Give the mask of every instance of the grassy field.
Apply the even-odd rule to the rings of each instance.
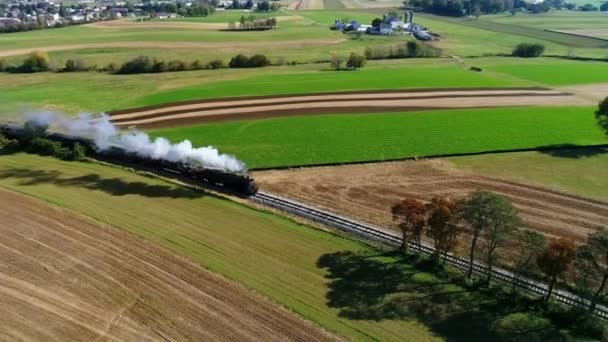
[[[526,60],[525,63],[522,59],[512,58],[496,58],[492,59],[476,59],[467,61],[472,65],[476,65],[482,67],[486,70],[505,75],[516,77],[521,80],[525,80],[549,86],[559,86],[598,83],[606,83],[608,80],[605,75],[608,74],[608,63],[602,62],[580,62],[568,60],[552,59],[547,58]]]
[[[608,200],[608,179],[605,174],[608,169],[608,148],[587,148],[583,149],[562,150],[553,152],[526,152],[449,158],[458,168],[489,176],[505,178],[549,187],[601,200]]]
[[[276,18],[284,16],[288,16],[292,15],[284,11],[270,12],[254,12],[242,10],[225,10],[223,11],[217,11],[212,15],[205,17],[187,17],[181,18],[169,19],[169,21],[178,22],[196,22],[219,23],[227,23],[232,21],[238,24],[240,18],[243,16],[247,17],[253,15],[256,19],[265,18],[275,17]]]
[[[529,27],[541,29],[559,30],[566,29],[608,29],[608,16],[606,13],[598,12],[562,11],[553,11],[543,14],[529,14],[519,13],[513,17],[509,14],[485,15],[480,17],[481,20],[505,24]],[[593,0],[589,1],[583,0],[584,4],[593,2]],[[602,0],[597,1],[604,2]]]
[[[153,135],[161,135],[173,140],[191,139],[195,145],[216,145],[226,152],[235,154],[246,162],[250,168],[260,168],[299,165],[378,160],[456,153],[464,153],[538,147],[564,144],[587,145],[608,143],[607,139],[595,124],[592,108],[511,108],[432,111],[416,113],[401,113],[309,116],[220,123],[158,130]]]
[[[0,116],[10,116],[20,112],[42,107],[65,111],[72,113],[79,111],[101,111],[190,99],[247,95],[302,93],[343,90],[436,87],[517,86],[533,85],[529,82],[495,74],[480,74],[464,70],[448,59],[416,59],[418,60],[371,62],[366,68],[353,72],[347,71],[331,72],[327,64],[276,67],[259,69],[233,69],[138,75],[113,75],[102,73],[74,73],[64,74],[50,73],[28,74],[0,74],[3,87],[0,97],[4,107],[0,111]]]
[[[490,290],[468,290],[425,272],[422,265],[414,266],[400,258],[359,243],[291,222],[285,219],[200,193],[177,187],[171,184],[118,169],[94,164],[61,161],[30,155],[0,156],[0,186],[33,196],[109,225],[120,228],[149,240],[178,255],[187,257],[208,269],[234,280],[330,330],[351,340],[414,341],[441,340],[479,340],[496,339],[513,331],[496,329],[515,317],[535,318],[534,324],[522,328],[521,323],[514,325],[525,338],[531,338],[526,329],[531,328],[533,336],[541,335],[549,340],[558,336],[558,323],[545,318],[539,318],[529,311],[531,302],[514,303],[509,296],[494,295]]]

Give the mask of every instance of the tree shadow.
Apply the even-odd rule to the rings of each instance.
[[[99,190],[114,196],[137,195],[154,198],[185,198],[192,199],[205,196],[204,192],[194,190],[182,187],[166,185],[155,185],[142,182],[132,182],[126,181],[120,178],[104,178],[97,174],[91,174],[75,177],[64,177],[62,173],[58,171],[36,170],[21,168],[15,168],[13,169],[0,171],[0,178],[10,178],[19,179],[19,184],[27,186],[41,184],[53,184],[62,187],[81,187],[92,190]]]
[[[579,146],[571,144],[560,144],[556,145],[552,145],[542,146],[537,149],[540,153],[555,157],[576,159],[592,157],[608,153],[608,146]]]
[[[446,280],[440,279],[425,271],[423,263],[417,263],[418,266],[411,266],[411,262],[392,253],[373,256],[345,251],[322,255],[316,265],[328,271],[327,277],[329,281],[327,294],[328,306],[339,309],[341,317],[356,320],[372,320],[376,321],[389,320],[416,320],[422,322],[432,331],[448,340],[485,341],[492,339],[502,340],[504,336],[496,333],[492,328],[496,321],[513,313],[525,311],[530,306],[534,305],[534,301],[516,301],[510,296],[487,295],[489,290],[476,288],[467,289]],[[550,335],[555,332],[552,328],[547,331],[540,331],[535,333]]]

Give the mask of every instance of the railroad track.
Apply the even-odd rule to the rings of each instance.
[[[265,193],[259,192],[249,198],[257,203],[292,215],[300,217],[356,235],[366,239],[372,240],[394,247],[401,245],[402,241],[400,236],[381,228],[358,222],[348,218],[315,208],[309,205]],[[474,263],[472,268],[477,275],[487,276],[490,271],[493,278],[508,284],[516,286],[530,293],[541,296],[546,296],[548,292],[548,286],[541,282],[522,277],[517,279],[513,273],[505,269],[493,267],[491,271],[484,264]],[[585,306],[589,304],[588,300],[582,298],[570,292],[562,290],[554,290],[552,297],[561,303],[571,306]],[[446,255],[446,261],[457,267],[468,271],[470,265],[469,261],[452,255]],[[419,245],[410,241],[410,248],[424,254],[431,255],[436,250],[425,244]],[[603,305],[597,305],[594,314],[603,319],[608,319],[608,308]]]

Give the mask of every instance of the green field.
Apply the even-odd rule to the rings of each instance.
[[[601,12],[560,11],[552,11],[544,14],[529,14],[519,13],[513,17],[509,14],[485,15],[480,17],[481,20],[505,24],[529,27],[541,29],[559,30],[562,29],[608,29],[608,14]],[[588,3],[593,3],[594,0],[587,1],[582,0],[583,4]],[[604,2],[603,0],[596,1]]]
[[[492,330],[514,315],[526,315],[529,304],[514,302],[511,297],[495,295],[493,290],[467,290],[396,257],[363,244],[298,224],[280,217],[124,170],[89,163],[71,162],[23,154],[0,156],[0,186],[35,197],[101,222],[143,237],[181,256],[185,256],[204,267],[236,281],[335,333],[352,340],[386,341],[479,340],[497,339],[510,331]],[[565,333],[559,323],[542,318],[530,333],[551,339]],[[529,337],[530,331],[521,331],[519,336]]]
[[[227,23],[232,21],[238,24],[240,18],[243,16],[247,17],[253,15],[256,19],[265,18],[275,17],[276,18],[284,16],[288,16],[292,15],[284,11],[270,12],[254,12],[242,10],[226,10],[222,11],[217,11],[212,15],[205,17],[189,17],[170,19],[167,21],[180,22],[197,22],[220,23]]]
[[[607,144],[608,140],[596,125],[592,108],[553,108],[532,107],[528,108],[504,108],[430,111],[415,113],[401,113],[307,116],[221,123],[165,129],[153,131],[153,135],[161,135],[173,140],[191,139],[195,145],[212,145],[220,147],[222,151],[234,154],[245,161],[250,168],[261,168],[391,159],[442,154],[463,153],[528,148],[566,144],[582,145]]]
[[[0,116],[12,116],[24,110],[43,107],[73,113],[84,110],[96,112],[191,99],[248,95],[307,93],[329,91],[437,87],[528,86],[533,84],[523,80],[515,80],[510,76],[469,72],[461,68],[449,59],[417,59],[376,62],[370,62],[366,68],[356,71],[329,71],[328,64],[276,67],[257,69],[230,69],[138,75],[112,75],[104,73],[81,73],[59,74],[55,73],[21,74],[0,74],[3,86],[0,96],[3,106],[0,110]]]
[[[526,85],[527,81],[520,81],[494,74],[489,75],[472,72],[459,67],[447,59],[432,61],[410,61],[396,65],[388,65],[364,68],[355,72],[345,71],[324,71],[278,75],[261,75],[249,78],[192,86],[155,94],[142,98],[136,105],[150,105],[201,98],[210,98],[251,95],[292,94],[334,91],[385,89],[460,87],[504,87]]]
[[[569,149],[551,152],[527,152],[483,155],[449,158],[458,168],[479,174],[510,179],[543,186],[547,186],[564,191],[601,200],[608,200],[608,178],[605,171],[608,170],[608,148],[587,148],[585,149]]]

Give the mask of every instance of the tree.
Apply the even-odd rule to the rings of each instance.
[[[333,55],[331,60],[330,63],[331,67],[335,70],[339,70],[341,69],[344,62],[344,58],[341,58],[343,57],[337,55]]]
[[[518,284],[521,277],[526,274],[546,248],[546,240],[543,234],[531,230],[522,230],[517,234],[516,243],[518,251],[518,256],[514,263],[514,274],[513,291]]]
[[[543,54],[545,49],[544,45],[536,43],[521,43],[516,46],[512,52],[512,56],[528,58],[538,57]]]
[[[50,59],[47,53],[42,51],[34,51],[25,59],[19,69],[20,72],[30,73],[37,72],[48,71],[50,68]]]
[[[604,130],[607,135],[608,133],[608,97],[607,97],[599,103],[598,108],[598,109],[595,114],[599,125]]]
[[[238,54],[238,55],[232,58],[229,63],[229,67],[232,68],[242,68],[246,67],[249,60],[246,56],[242,54]]]
[[[269,2],[267,1],[263,1],[259,3],[256,10],[261,12],[265,12],[270,11],[270,9],[271,7]]]
[[[589,12],[598,11],[598,8],[592,4],[587,3],[587,4],[584,5],[579,7],[579,10],[585,12]]]
[[[580,247],[577,252],[577,257],[575,261],[579,285],[583,285],[582,288],[588,292],[592,292],[589,308],[590,313],[594,311],[597,304],[600,299],[605,296],[605,290],[608,279],[608,226],[594,233],[587,238],[586,244]]]
[[[377,28],[378,28],[383,21],[379,18],[376,18],[372,20],[371,25],[372,27]]]
[[[458,202],[458,219],[463,222],[465,228],[471,236],[471,244],[469,250],[469,258],[470,264],[468,272],[468,278],[472,277],[476,249],[478,240],[484,230],[488,229],[501,218],[503,208],[507,207],[506,199],[496,194],[486,191],[475,191],[466,198]]]
[[[402,243],[401,248],[404,253],[407,252],[409,240],[410,234],[417,244],[420,244],[421,236],[426,224],[426,208],[425,204],[418,200],[410,198],[407,198],[392,206],[391,211],[393,219],[397,224],[402,233]]]
[[[599,8],[601,12],[607,12],[608,10],[608,2],[605,2],[601,4]]]
[[[505,246],[511,239],[513,235],[523,223],[516,210],[509,201],[499,196],[498,199],[494,199],[491,205],[490,212],[490,221],[488,227],[484,230],[484,235],[487,245],[487,257],[486,261],[488,269],[486,283],[489,284],[492,277],[492,271],[495,258],[496,250]]]
[[[351,53],[351,54],[347,61],[347,67],[352,69],[355,70],[364,66],[366,62],[366,58],[365,57],[355,53]]]
[[[427,216],[427,235],[432,238],[435,250],[434,257],[437,261],[442,253],[446,259],[447,253],[451,251],[456,247],[457,237],[459,231],[457,226],[453,221],[456,207],[455,203],[444,197],[433,197],[430,203],[426,204]]]
[[[538,259],[537,262],[540,269],[550,280],[547,294],[545,301],[549,300],[552,294],[554,286],[558,278],[568,270],[574,260],[576,253],[576,246],[572,240],[565,238],[553,239]]]

